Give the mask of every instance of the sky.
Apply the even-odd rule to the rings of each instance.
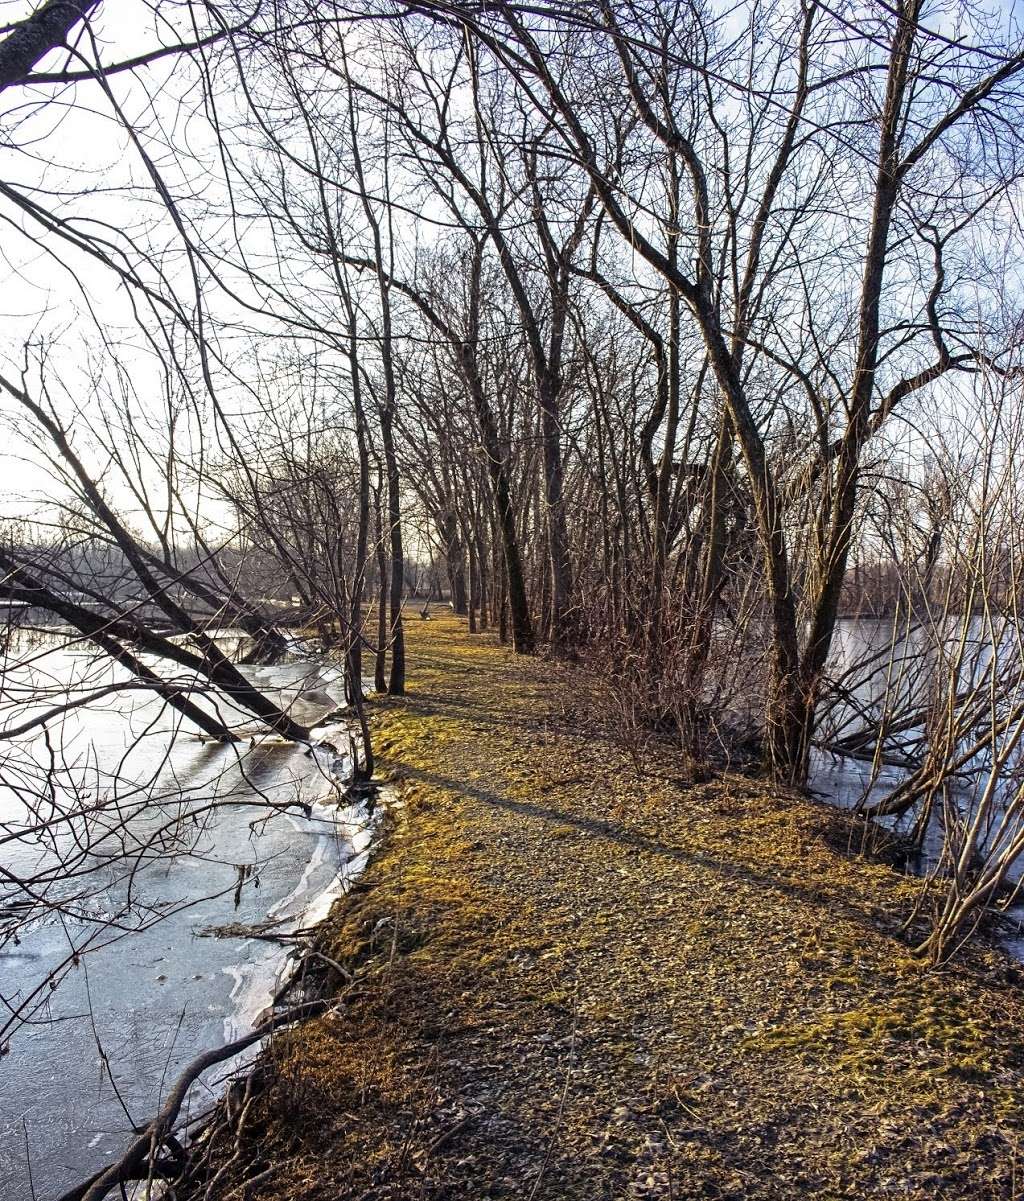
[[[52,210],[92,223],[89,229],[126,248],[125,231],[138,230],[157,253],[163,270],[187,308],[195,302],[180,242],[121,123],[99,85],[84,83],[67,87],[10,88],[0,96],[0,181],[23,189],[34,189]],[[154,357],[141,341],[129,291],[91,257],[60,245],[60,263],[40,246],[32,223],[0,196],[0,371],[18,372],[26,342],[54,339],[50,365],[65,392],[62,402],[69,410],[88,396],[88,371],[96,365],[100,332],[116,348],[143,405],[150,394],[155,415],[163,402]],[[170,58],[146,68],[109,78],[113,97],[152,154],[170,190],[191,196],[193,209],[206,188],[213,208],[222,197],[211,132],[190,65]],[[176,20],[187,33],[188,5],[128,0],[103,0],[92,27],[103,62],[137,55],[171,39],[161,20]],[[28,444],[16,436],[0,442],[0,516],[25,516],[37,509],[39,492],[46,492],[52,474]],[[1,0],[0,22],[14,21],[31,10],[26,0]],[[1024,0],[1013,0],[1000,6],[1008,26],[1019,21]],[[259,256],[272,248],[255,234],[246,248]],[[78,423],[83,444],[89,443],[89,423],[85,412]],[[231,318],[232,305],[218,294],[217,313]],[[935,21],[948,23],[948,8],[934,7]],[[56,53],[42,68],[59,68],[64,58]],[[102,463],[102,445],[89,451]],[[0,414],[10,412],[0,400]]]
[[[63,217],[88,222],[92,232],[124,246],[122,232],[143,223],[163,237],[164,216],[149,202],[139,203],[138,186],[145,177],[111,106],[97,83],[87,82],[63,86],[11,87],[0,96],[0,179]],[[89,369],[85,341],[97,346],[100,327],[107,337],[125,347],[133,373],[140,383],[151,369],[139,344],[127,291],[100,262],[52,237],[41,239],[38,225],[4,197],[0,197],[0,370],[18,377],[26,343],[54,339],[53,372],[72,395],[84,395],[83,371]],[[153,9],[138,0],[103,0],[93,26],[102,61],[114,61],[150,50],[162,41]],[[137,72],[127,72],[110,79],[111,93],[132,121],[157,131],[156,114],[172,114],[183,77],[171,58]],[[3,455],[4,515],[23,514],[34,508],[33,494],[46,486],[49,474],[24,440],[6,439]],[[23,16],[29,7],[23,3],[0,4],[0,21]],[[39,69],[61,69],[66,56],[58,52],[39,64]],[[14,417],[15,432],[26,432],[24,420]],[[11,421],[8,401],[0,406]]]

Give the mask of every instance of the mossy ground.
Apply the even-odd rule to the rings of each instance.
[[[891,868],[846,854],[847,823],[826,809],[735,776],[688,785],[668,748],[650,747],[642,777],[603,724],[579,670],[514,656],[450,616],[409,622],[409,697],[377,705],[376,736],[382,768],[397,784],[406,804],[384,849],[324,929],[325,950],[358,980],[330,1014],[278,1039],[267,1056],[268,1084],[247,1111],[241,1133],[220,1131],[222,1171],[211,1196],[255,1201],[513,1198],[1009,1198],[1024,1195],[1023,991],[1001,955],[982,948],[945,972],[924,971],[897,934],[914,886]]]

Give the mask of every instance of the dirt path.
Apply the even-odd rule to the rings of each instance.
[[[213,1192],[222,1199],[573,1198],[1006,1198],[1024,1195],[1022,1057],[1024,995],[1014,970],[989,951],[946,973],[923,973],[895,934],[912,889],[895,871],[846,856],[844,824],[825,810],[736,777],[696,786],[673,779],[672,757],[653,752],[642,780],[592,716],[581,677],[538,660],[516,661],[486,636],[471,638],[454,618],[410,623],[410,696],[388,704],[377,719],[383,767],[400,783],[407,807],[386,848],[332,920],[328,950],[356,979],[332,1014],[279,1041],[266,1065],[271,1080],[221,1154],[238,1153]]]

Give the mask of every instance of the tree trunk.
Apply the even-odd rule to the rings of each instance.
[[[469,572],[469,588],[468,627],[469,633],[473,634],[477,633],[477,611],[479,599],[478,595],[479,587],[479,575],[477,567],[477,557],[475,547],[471,538],[468,542]]]
[[[550,578],[550,612],[547,627],[551,644],[556,651],[564,650],[571,640],[568,626],[572,576],[563,490],[563,469],[560,440],[561,432],[559,419],[557,386],[553,380],[543,380],[539,389],[544,470],[544,494],[547,524]]]
[[[387,692],[386,659],[388,635],[387,603],[388,599],[387,553],[385,546],[381,497],[383,480],[378,469],[378,483],[375,508],[376,522],[376,558],[378,574],[377,617],[377,643],[375,657],[375,690],[379,693]]]
[[[443,515],[441,530],[444,543],[451,597],[452,609],[458,615],[467,615],[467,591],[465,561],[462,544],[459,536],[456,514],[450,511]]]
[[[405,653],[402,602],[404,578],[404,556],[401,520],[400,478],[393,431],[393,406],[387,403],[381,409],[381,428],[387,478],[387,501],[390,559],[389,592],[389,616],[391,661],[387,689],[390,695],[403,695],[405,691]]]
[[[47,610],[79,630],[137,678],[152,686],[155,692],[212,738],[224,742],[236,741],[236,737],[225,725],[200,709],[188,697],[185,689],[162,680],[119,641],[127,635],[142,646],[149,653],[163,657],[209,677],[203,659],[140,627],[109,620],[87,608],[57,595],[29,572],[0,552],[0,565],[9,578],[0,588],[7,596]],[[247,684],[240,690],[220,685],[225,693],[244,707],[262,717],[267,708],[279,713],[264,696]],[[293,741],[308,741],[309,732],[292,721],[291,727],[297,735]]]

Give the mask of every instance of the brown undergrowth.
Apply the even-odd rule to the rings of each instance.
[[[642,776],[595,716],[584,676],[568,667],[518,659],[449,616],[409,626],[409,697],[380,705],[374,722],[383,771],[397,783],[405,804],[385,848],[324,928],[324,951],[355,977],[331,1013],[277,1039],[264,1061],[268,1082],[234,1125],[217,1133],[217,1201],[396,1201],[400,1198],[787,1198],[794,1197],[1009,1198],[1024,1194],[1021,1022],[1024,999],[1013,970],[998,952],[981,948],[945,972],[924,972],[898,935],[914,886],[891,868],[845,854],[850,824],[826,809],[734,776],[694,785],[679,779],[669,751],[650,748]]]

